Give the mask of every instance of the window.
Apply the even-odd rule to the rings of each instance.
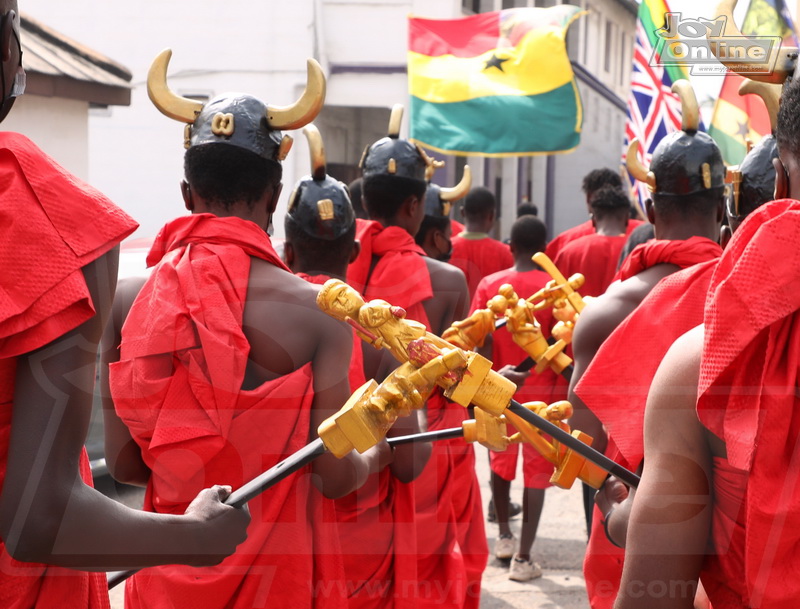
[[[620,37],[620,44],[621,46],[619,55],[620,59],[619,77],[618,81],[620,85],[624,85],[626,80],[630,74],[632,69],[630,53],[631,52],[630,45],[630,39],[628,35],[623,32]]]
[[[612,66],[611,62],[613,54],[613,33],[614,27],[611,20],[607,20],[605,30],[605,45],[604,68],[605,72],[611,72]]]

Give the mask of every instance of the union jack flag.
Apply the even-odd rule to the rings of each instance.
[[[629,143],[636,137],[640,143],[640,160],[648,167],[653,151],[664,136],[681,128],[681,106],[679,97],[670,91],[674,81],[687,77],[685,67],[674,65],[661,66],[658,44],[659,37],[655,32],[665,24],[665,14],[670,10],[665,0],[643,0],[639,8],[636,31],[631,89],[627,104],[628,108],[623,153],[623,165]],[[640,207],[644,208],[644,201],[650,196],[646,186],[630,177],[638,195]]]

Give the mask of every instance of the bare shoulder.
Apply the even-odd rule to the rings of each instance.
[[[434,294],[446,292],[452,294],[460,294],[467,291],[466,279],[464,273],[456,267],[450,264],[429,257],[425,257],[425,261],[431,278],[431,282]]]
[[[664,357],[655,375],[648,400],[648,409],[657,408],[664,410],[690,410],[694,413],[699,378],[704,336],[704,325],[699,325],[681,336],[674,342]],[[674,397],[678,396],[682,399],[661,399],[665,395]]]
[[[262,371],[264,379],[287,374],[313,360],[321,347],[350,340],[347,326],[323,313],[317,306],[316,298],[320,288],[286,271],[259,259],[252,260],[246,304],[243,319],[243,328],[251,347],[251,362]]]
[[[604,294],[592,301],[583,311],[575,335],[576,349],[580,348],[580,343],[588,341],[597,349],[624,320],[634,311],[660,280],[679,268],[673,265],[662,264],[650,268],[624,281],[613,283]]]

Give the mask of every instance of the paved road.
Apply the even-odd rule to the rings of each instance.
[[[570,491],[553,488],[547,491],[543,513],[536,541],[533,547],[534,560],[542,565],[543,577],[530,582],[520,583],[507,579],[508,563],[491,557],[483,578],[481,609],[589,609],[581,569],[586,537],[581,501],[580,487],[577,483]],[[484,506],[488,504],[490,493],[488,483],[489,474],[486,450],[477,445],[477,469]],[[136,490],[123,492],[118,498],[131,507],[140,507],[142,492]],[[111,592],[112,609],[123,609],[123,595],[121,586]],[[496,525],[487,523],[486,531],[491,552],[497,531]],[[512,486],[512,498],[521,501],[521,474]],[[512,520],[514,535],[519,536],[520,519]]]

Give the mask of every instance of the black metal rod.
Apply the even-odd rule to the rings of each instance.
[[[554,424],[526,408],[515,400],[511,400],[508,410],[576,452],[594,463],[606,471],[617,477],[629,486],[638,487],[640,477],[581,441]]]
[[[387,442],[392,447],[405,444],[417,442],[432,441],[459,438],[464,436],[463,427],[458,427],[419,433],[411,435],[394,437],[387,438]]]
[[[231,493],[224,503],[239,509],[252,499],[300,469],[324,453],[326,449],[321,439],[318,438]],[[108,572],[108,590],[112,589],[140,570],[132,569],[133,570]]]
[[[515,371],[520,372],[528,372],[535,366],[536,362],[532,358],[528,357],[522,362],[514,368]],[[574,364],[570,364],[562,370],[560,374],[569,382],[571,381],[574,370]]]
[[[224,504],[239,508],[258,495],[300,469],[324,453],[326,449],[321,438],[316,438],[314,441],[275,465],[271,468],[231,493]]]

